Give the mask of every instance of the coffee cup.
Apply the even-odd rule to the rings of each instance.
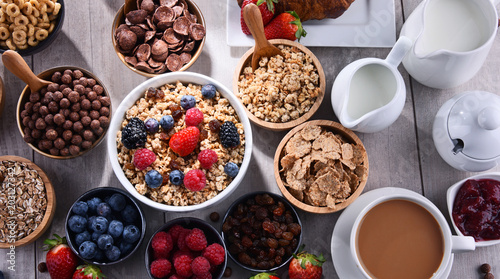
[[[412,195],[395,193],[373,200],[363,209],[354,222],[350,237],[350,245],[351,255],[359,271],[368,279],[376,278],[380,279],[387,278],[444,278],[451,262],[453,253],[471,251],[475,249],[474,239],[470,237],[452,235],[451,231],[444,216],[436,206],[425,197],[416,193]]]

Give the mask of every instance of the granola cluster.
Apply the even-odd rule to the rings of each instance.
[[[267,122],[280,123],[288,122],[299,118],[310,110],[321,91],[318,71],[313,63],[313,59],[295,47],[278,45],[284,56],[279,55],[269,58],[262,58],[259,62],[259,68],[253,72],[251,66],[245,67],[242,74],[239,78],[237,95],[248,110],[258,118]]]
[[[147,135],[147,141],[144,148],[152,150],[156,155],[156,160],[147,168],[143,170],[137,169],[133,163],[134,150],[127,149],[121,141],[121,129],[117,134],[118,161],[121,165],[125,175],[138,192],[157,202],[169,205],[180,206],[195,205],[206,201],[214,197],[225,189],[231,183],[233,179],[224,172],[224,167],[228,162],[232,162],[240,166],[243,160],[245,144],[245,137],[243,126],[230,102],[217,91],[215,97],[211,99],[204,98],[201,93],[201,86],[194,84],[185,84],[178,82],[174,84],[166,84],[159,89],[164,93],[160,98],[149,96],[146,92],[127,112],[121,126],[122,130],[132,118],[136,117],[143,121],[152,118],[159,120],[165,115],[172,115],[170,108],[172,104],[179,104],[183,95],[190,95],[196,98],[196,107],[203,112],[204,116],[203,122],[198,126],[200,130],[200,140],[194,152],[184,158],[179,156],[169,148],[169,139],[177,132],[186,128],[184,115],[175,121],[174,128],[167,132],[156,133]],[[218,154],[218,159],[209,170],[203,169],[205,173],[207,182],[206,187],[200,191],[194,192],[187,189],[182,185],[173,185],[167,177],[172,170],[177,169],[185,173],[194,169],[202,169],[197,158],[198,153],[206,149],[214,150]],[[220,122],[231,121],[236,125],[241,141],[239,146],[232,148],[224,148],[220,142],[218,134],[210,129],[209,122],[215,119]],[[159,188],[149,188],[145,181],[145,174],[152,169],[156,170],[164,176],[163,183]]]
[[[313,206],[326,206],[335,210],[336,204],[344,202],[358,187],[361,181],[366,179],[367,171],[364,161],[364,155],[365,151],[363,147],[351,143],[342,137],[318,126],[312,125],[306,127],[296,134],[286,143],[284,155],[280,160],[281,168],[281,176],[289,192],[299,200]]]

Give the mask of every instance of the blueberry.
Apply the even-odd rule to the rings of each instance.
[[[145,121],[146,131],[150,133],[154,133],[158,132],[159,128],[159,124],[157,120],[153,118],[150,118]]]
[[[123,233],[123,241],[130,243],[133,243],[140,239],[141,234],[140,230],[134,225],[129,225],[125,227]]]
[[[101,234],[106,232],[108,227],[108,220],[105,218],[101,216],[99,216],[93,221],[92,225],[92,229],[93,231]]]
[[[239,170],[238,166],[234,163],[232,162],[228,162],[224,167],[224,172],[230,177],[236,177],[239,171]]]
[[[76,246],[80,246],[83,242],[91,240],[91,236],[89,232],[87,231],[83,231],[75,236],[75,240]]]
[[[102,234],[103,233],[93,232],[91,236],[91,240],[96,243],[97,243],[98,239]]]
[[[196,106],[196,100],[194,96],[190,95],[183,95],[180,102],[181,106],[184,110],[188,110],[188,109]]]
[[[104,256],[105,256],[103,251],[101,249],[97,249],[96,252],[95,256],[94,256],[93,260],[98,261],[100,261],[104,260]]]
[[[105,254],[109,261],[115,261],[119,259],[121,254],[121,253],[120,249],[116,246],[112,246],[111,248],[105,251]]]
[[[75,233],[80,233],[84,231],[86,229],[87,225],[87,220],[86,218],[79,215],[74,215],[70,217],[68,221],[68,226],[71,231]]]
[[[92,224],[96,218],[98,216],[92,216],[88,218],[87,227],[88,230],[90,231],[94,230],[92,228]]]
[[[96,209],[99,204],[103,202],[102,201],[101,199],[97,197],[94,197],[89,200],[87,200],[88,210],[91,213],[96,213]]]
[[[88,210],[88,206],[86,202],[82,201],[78,201],[73,205],[72,210],[73,213],[81,216],[85,216],[87,214]]]
[[[168,131],[172,129],[174,125],[174,120],[172,116],[168,115],[164,116],[163,116],[160,121],[160,125],[163,130]]]
[[[84,241],[79,247],[79,252],[81,256],[85,259],[93,259],[96,254],[97,249],[97,245],[93,242],[89,241]]]
[[[126,254],[133,250],[133,249],[135,245],[131,243],[128,243],[123,241],[121,242],[120,242],[118,246],[122,253],[122,254]]]
[[[122,194],[116,193],[110,197],[110,198],[108,202],[112,210],[116,211],[120,211],[124,209],[126,205],[126,198]]]
[[[114,240],[112,236],[108,234],[104,234],[100,235],[97,242],[97,246],[102,250],[106,250],[111,249],[112,245],[113,247]]]
[[[145,180],[147,185],[152,188],[156,188],[160,186],[163,182],[163,177],[158,171],[154,170],[151,170],[146,173]]]
[[[127,205],[123,211],[121,212],[122,218],[125,222],[131,223],[138,219],[138,211],[131,205]]]
[[[184,177],[184,173],[182,171],[176,170],[174,170],[170,173],[169,178],[170,182],[175,185],[181,185],[183,181]]]
[[[216,87],[212,84],[207,84],[202,87],[201,92],[203,96],[204,97],[208,99],[214,98],[216,94]]]
[[[123,224],[121,221],[117,220],[114,220],[110,222],[108,228],[108,234],[112,236],[113,238],[117,238],[120,237],[123,231]]]
[[[96,211],[97,209],[97,215],[100,216],[107,218],[111,216],[112,212],[111,208],[108,203],[102,202],[97,206]]]

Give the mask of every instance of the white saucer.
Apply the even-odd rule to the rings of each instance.
[[[350,205],[345,209],[339,217],[333,231],[331,243],[331,251],[332,259],[337,275],[341,278],[364,278],[363,274],[358,269],[355,263],[352,259],[349,244],[352,227],[356,218],[364,207],[370,202],[379,197],[392,194],[401,194],[420,195],[417,193],[403,188],[385,187],[369,191],[361,195]],[[446,279],[451,271],[454,256],[452,253],[444,274]]]

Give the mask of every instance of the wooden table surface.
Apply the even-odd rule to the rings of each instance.
[[[423,194],[438,206],[446,216],[445,194],[448,187],[454,183],[473,174],[456,170],[445,163],[436,152],[431,135],[433,119],[440,106],[447,100],[458,93],[468,90],[482,90],[500,94],[500,36],[498,36],[483,67],[474,78],[461,86],[446,90],[431,89],[418,83],[410,77],[403,67],[399,67],[406,84],[407,99],[402,114],[392,126],[380,132],[372,134],[358,134],[367,149],[370,162],[370,173],[365,192],[382,187],[390,186],[406,188]],[[43,240],[55,233],[64,235],[64,219],[71,205],[81,194],[90,189],[103,186],[122,187],[112,170],[106,150],[106,145],[102,144],[84,156],[64,161],[50,159],[33,152],[24,142],[16,126],[15,110],[18,98],[25,84],[1,65],[0,74],[4,81],[7,97],[5,109],[0,119],[0,155],[18,155],[32,160],[42,168],[53,182],[57,197],[57,210],[51,227],[36,243],[15,249],[15,271],[8,270],[8,250],[0,251],[0,270],[4,271],[6,278],[49,278],[48,273],[38,273],[37,263],[45,261],[45,253],[41,248]],[[80,0],[76,1],[66,1],[66,16],[62,32],[49,48],[25,59],[35,73],[60,65],[69,65],[82,67],[93,72],[100,78],[111,93],[112,103],[115,109],[131,89],[147,79],[126,68],[115,54],[111,41],[111,28],[113,19],[124,0]],[[162,212],[143,206],[146,214],[148,228],[144,243],[137,253],[123,263],[102,268],[108,278],[147,278],[144,257],[145,246],[153,231],[166,221],[181,216],[194,216],[207,220],[210,212],[217,211],[222,215],[233,200],[245,193],[258,190],[266,190],[279,193],[273,174],[273,160],[274,152],[285,132],[276,133],[253,126],[254,146],[250,167],[244,180],[232,196],[209,210],[182,215]],[[207,40],[201,56],[189,70],[212,77],[231,89],[233,72],[240,58],[249,49],[244,47],[229,47],[226,43],[226,0],[198,0],[197,3],[203,12],[207,23]],[[313,47],[312,51],[322,63],[327,78],[326,97],[313,119],[337,120],[332,111],[329,93],[336,76],[342,68],[352,61],[366,57],[384,58],[389,53],[389,48]],[[327,261],[324,266],[324,278],[338,278],[331,260],[330,242],[334,226],[341,212],[325,215],[316,215],[300,211],[305,243],[312,252],[325,254]],[[479,249],[473,252],[456,255],[450,278],[482,278],[477,270],[479,265],[486,262],[490,263],[495,274],[500,277],[500,245]],[[421,0],[395,0],[396,26],[398,35],[404,21],[419,4]],[[227,265],[233,269],[233,278],[247,278],[252,274],[237,267],[231,260]],[[279,270],[278,274],[287,279],[287,270]],[[220,221],[215,226],[220,229]],[[497,167],[491,171],[500,171]]]

